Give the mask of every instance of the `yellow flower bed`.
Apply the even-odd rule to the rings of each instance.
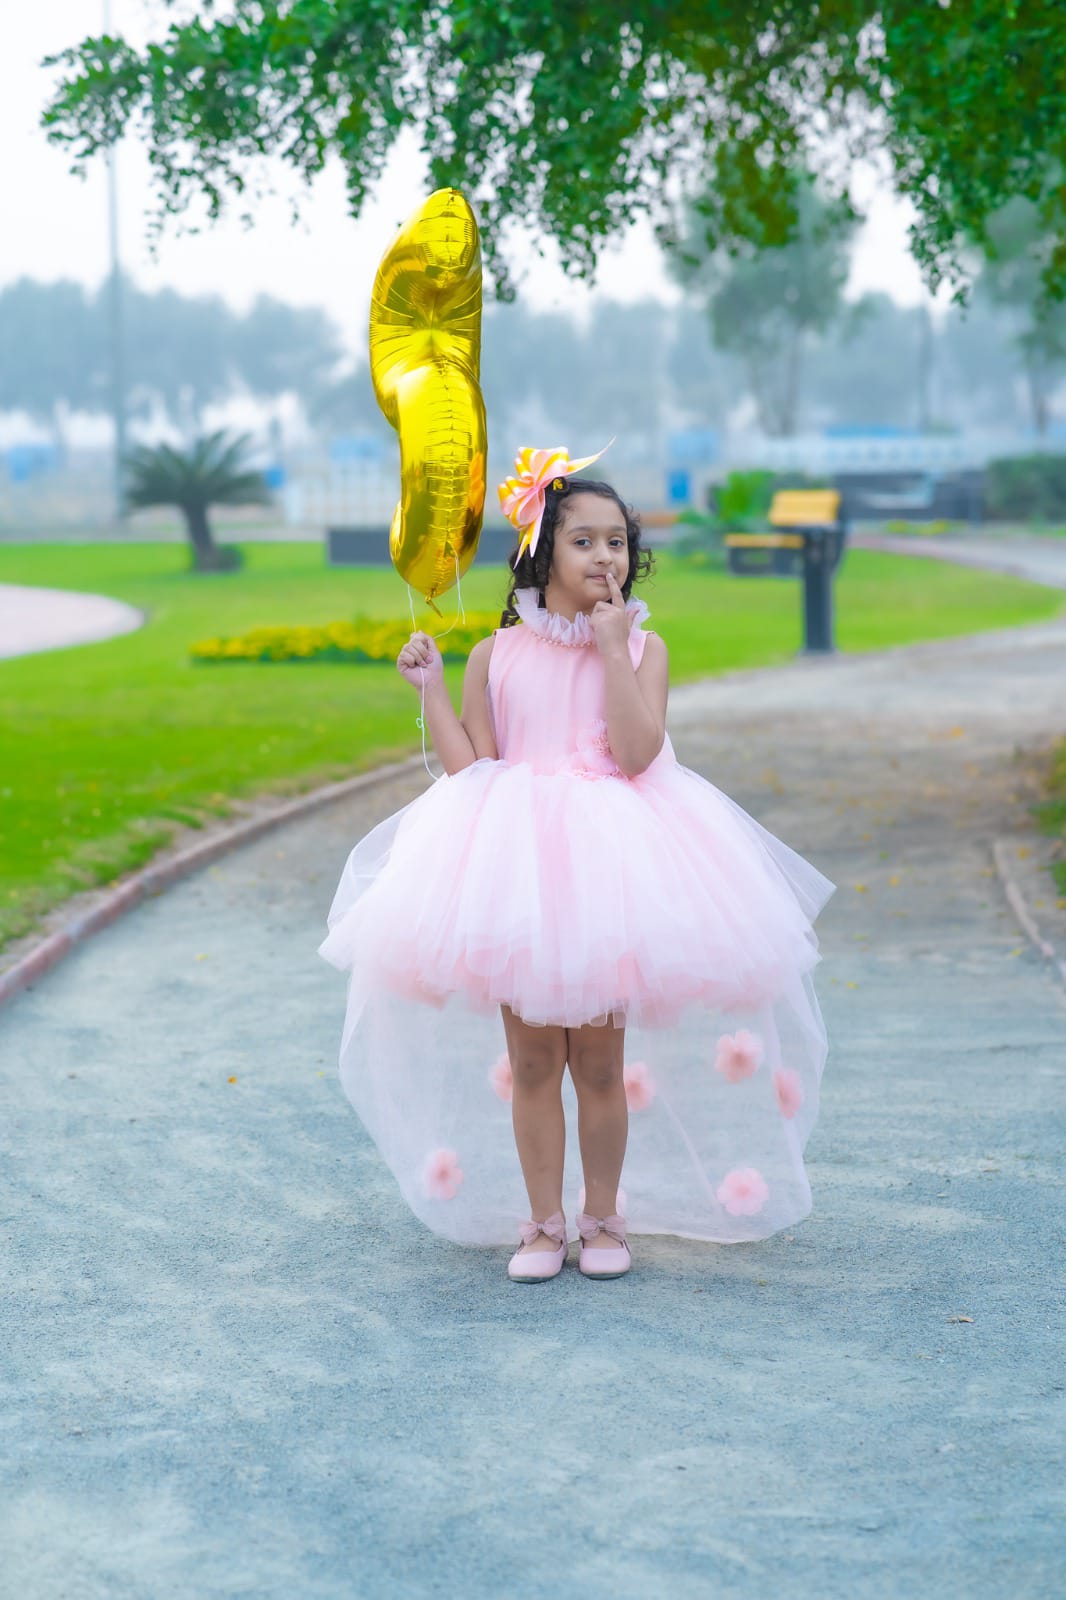
[[[189,646],[191,659],[196,663],[342,661],[393,663],[413,631],[408,620],[382,620],[359,616],[349,621],[307,626],[261,626],[235,636],[204,639]],[[439,644],[444,661],[465,661],[476,643],[499,625],[500,612],[467,613],[465,619],[441,634]]]
[[[917,523],[901,519],[892,519],[884,522],[884,532],[891,534],[907,534],[931,537],[943,536],[956,530],[957,525],[949,520],[937,519],[922,523]]]

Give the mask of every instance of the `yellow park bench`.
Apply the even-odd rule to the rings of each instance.
[[[774,494],[769,513],[770,531],[725,534],[724,541],[729,554],[729,570],[737,575],[798,576],[802,571],[805,551],[811,534],[822,536],[831,531],[831,565],[835,567],[839,559],[841,539],[840,494],[838,490],[815,489],[811,490],[783,490]],[[774,529],[792,529],[779,532]]]
[[[725,534],[729,572],[744,576],[798,576],[804,579],[804,654],[829,653],[833,651],[833,629],[831,576],[840,561],[846,538],[846,526],[842,517],[840,492],[832,489],[794,489],[775,492],[769,512],[770,530],[755,532]]]

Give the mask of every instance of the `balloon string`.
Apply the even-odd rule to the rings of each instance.
[[[421,730],[422,751],[425,768],[435,783],[440,775],[434,774],[429,766],[427,753],[425,723],[425,670],[420,667],[421,684],[420,695],[420,712],[416,720],[416,726]],[[458,606],[458,615],[451,625],[435,638],[445,637],[461,618],[465,623],[466,615],[462,597],[458,555],[455,559]],[[418,631],[410,585],[406,586],[413,631]]]

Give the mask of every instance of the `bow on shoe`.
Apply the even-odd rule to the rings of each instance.
[[[557,1212],[542,1221],[530,1220],[519,1225],[522,1245],[531,1245],[541,1232],[558,1244],[564,1243],[565,1237],[565,1218],[561,1212]]]
[[[616,1214],[603,1218],[597,1218],[581,1212],[576,1219],[580,1237],[585,1241],[593,1239],[601,1230],[621,1244],[626,1243],[626,1223],[623,1217]]]

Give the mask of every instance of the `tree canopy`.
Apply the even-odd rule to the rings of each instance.
[[[677,232],[672,262],[677,279],[701,300],[709,314],[715,349],[733,352],[745,366],[762,427],[768,435],[789,435],[797,431],[805,341],[812,335],[823,335],[850,314],[843,293],[848,276],[853,220],[837,206],[826,205],[811,182],[798,181],[797,186],[798,221],[793,239],[780,247],[760,250],[750,245],[738,253],[706,250],[702,224],[703,196],[690,208],[687,231]]]
[[[75,168],[130,128],[144,138],[158,190],[154,229],[201,197],[214,217],[232,194],[247,208],[264,189],[263,157],[277,157],[308,181],[335,155],[344,164],[351,213],[358,215],[402,128],[414,128],[426,152],[432,184],[460,186],[479,210],[488,267],[504,297],[511,291],[508,225],[525,221],[557,241],[567,270],[590,276],[601,244],[643,213],[668,237],[687,181],[704,194],[707,246],[781,245],[797,221],[792,174],[799,165],[819,174],[828,197],[850,203],[848,177],[854,159],[878,155],[917,211],[911,246],[931,289],[947,281],[962,298],[968,285],[964,241],[983,241],[988,218],[1018,193],[1036,206],[1048,244],[1040,278],[1048,298],[1066,297],[1066,18],[1057,0],[653,0],[379,0],[204,0],[190,20],[174,20],[143,50],[116,36],[91,38],[49,59],[63,74],[43,118],[52,138],[68,147]]]

